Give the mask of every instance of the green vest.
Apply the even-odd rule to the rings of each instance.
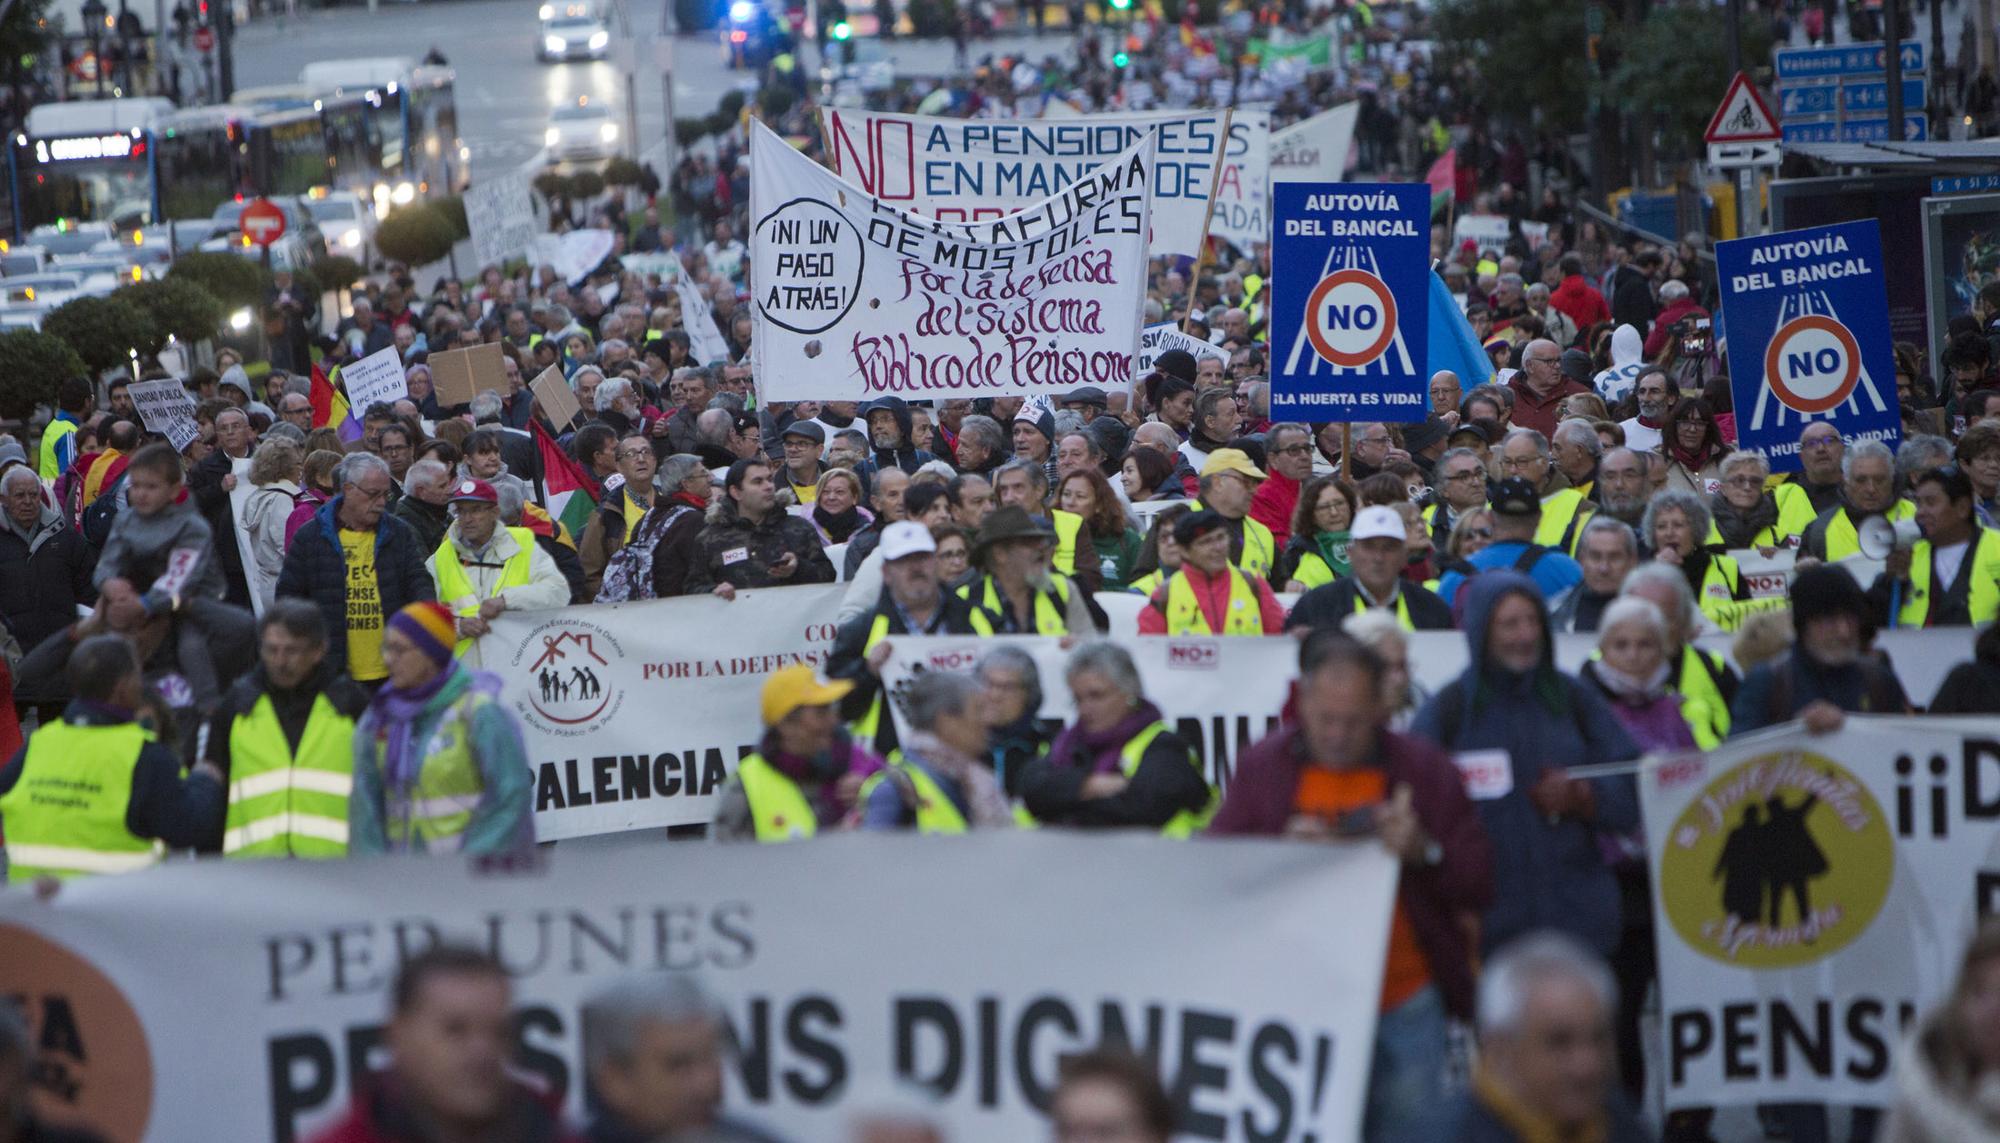
[[[1564,488],[1543,498],[1542,513],[1534,540],[1536,544],[1574,556],[1583,526],[1594,512],[1594,507],[1581,492],[1573,488]]]
[[[1684,645],[1675,685],[1681,696],[1680,711],[1699,747],[1704,750],[1713,749],[1728,737],[1731,727],[1731,712],[1717,681],[1723,670],[1720,660],[1690,645]]]
[[[1795,484],[1779,484],[1772,492],[1778,511],[1778,521],[1755,538],[1754,546],[1788,547],[1796,548],[1802,535],[1817,516],[1805,488]]]
[[[1277,552],[1275,536],[1269,527],[1246,514],[1241,520],[1243,532],[1242,555],[1234,564],[1244,572],[1268,579],[1275,564]],[[1204,511],[1204,507],[1199,500],[1190,502],[1192,512]]]
[[[1968,577],[1968,607],[1971,624],[1980,625],[1993,621],[2000,612],[2000,533],[1979,528],[1964,558],[1967,564],[1961,572]],[[1926,625],[1934,592],[1948,592],[1951,584],[1933,583],[1931,542],[1922,539],[1912,548],[1908,587],[1904,593],[1896,624],[1901,627],[1921,627]]]
[[[477,616],[481,602],[464,570],[455,545],[448,535],[435,554],[435,576],[440,600],[461,618]],[[515,541],[518,551],[506,561],[494,590],[494,597],[509,588],[528,585],[531,581],[531,562],[535,544],[534,534],[526,528],[509,527],[505,530]],[[454,652],[462,657],[472,645],[472,638],[460,638]]]
[[[474,705],[494,700],[469,688],[445,713],[424,744],[422,765],[409,797],[403,834],[390,833],[392,843],[403,841],[418,852],[457,852],[484,793],[484,782],[471,748],[469,715]]]
[[[1215,635],[1187,578],[1185,568],[1177,573],[1168,582],[1164,607],[1168,635]],[[1230,585],[1223,635],[1265,635],[1258,594],[1246,576],[1233,565],[1226,568]]]
[[[1067,627],[1067,608],[1070,596],[1070,582],[1066,577],[1056,576],[1052,592],[1035,592],[1034,615],[1037,635],[1064,635],[1069,633]],[[958,592],[961,598],[971,600],[974,588],[980,589],[979,604],[992,614],[1006,616],[1009,612],[991,576],[983,576],[978,580],[961,587]]]
[[[1162,835],[1171,838],[1185,838],[1206,827],[1219,807],[1220,797],[1211,789],[1209,802],[1201,811],[1180,811],[1162,827]],[[1128,780],[1134,776],[1142,761],[1146,751],[1157,737],[1169,729],[1164,723],[1155,722],[1135,735],[1122,747],[1120,752],[1121,772]],[[1190,749],[1187,760],[1199,771],[1201,763]]]
[[[1323,556],[1316,552],[1309,551],[1302,554],[1290,577],[1302,585],[1303,589],[1310,590],[1332,582],[1337,578]]]
[[[222,851],[228,856],[248,858],[275,857],[336,858],[346,856],[349,836],[348,808],[352,785],[354,720],[339,714],[323,693],[315,697],[296,756],[292,753],[269,696],[260,696],[249,712],[235,716],[230,731],[231,782]]]
[[[1133,581],[1128,586],[1128,590],[1150,597],[1165,581],[1168,572],[1163,569],[1159,569]]]
[[[1074,513],[1052,509],[1050,513],[1051,523],[1058,539],[1051,562],[1054,570],[1065,576],[1073,576],[1075,572],[1078,538],[1084,523],[1083,517]]]
[[[759,754],[750,754],[739,763],[737,773],[749,806],[757,840],[765,843],[780,842],[813,837],[817,831],[816,814],[800,787],[789,777],[774,767]]]
[[[1824,534],[1825,562],[1833,563],[1859,553],[1858,529],[1844,507],[1835,507]],[[1898,499],[1883,515],[1891,524],[1914,517],[1914,503]]]
[[[136,723],[84,727],[59,720],[37,730],[30,738],[17,782],[0,800],[0,820],[4,820],[9,882],[25,882],[45,875],[64,879],[81,875],[129,872],[153,866],[165,852],[159,842],[134,835],[126,825],[133,778],[142,749],[154,736]]]
[[[964,817],[944,791],[923,767],[899,758],[890,764],[911,782],[916,799],[916,828],[920,834],[964,834],[968,828]],[[887,769],[872,775],[862,786],[858,800],[865,805],[876,788],[890,776]]]
[[[77,433],[78,423],[59,413],[45,428],[40,443],[38,474],[45,483],[51,483],[62,475],[56,453],[57,443]]]

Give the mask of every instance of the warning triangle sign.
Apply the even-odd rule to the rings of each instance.
[[[1723,100],[1709,123],[1705,133],[1705,141],[1711,143],[1748,142],[1780,139],[1782,135],[1777,119],[1759,91],[1746,75],[1740,72],[1734,77]]]

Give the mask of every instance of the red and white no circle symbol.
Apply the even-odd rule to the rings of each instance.
[[[1379,277],[1360,269],[1343,269],[1323,278],[1310,294],[1306,308],[1305,332],[1319,356],[1335,365],[1349,368],[1367,365],[1382,356],[1394,339],[1398,315],[1394,297]]]
[[[1850,331],[1834,317],[1816,314],[1798,317],[1779,328],[1766,352],[1765,375],[1772,392],[1783,405],[1801,413],[1821,413],[1847,401],[1859,381],[1861,366],[1859,346]]]

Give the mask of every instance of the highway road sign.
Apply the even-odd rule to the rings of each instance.
[[[1833,78],[1878,76],[1884,74],[1883,44],[1869,43],[1781,49],[1775,54],[1775,69],[1778,82],[1782,85],[1803,80]],[[1900,58],[1902,71],[1907,74],[1925,71],[1927,62],[1925,45],[1919,40],[1906,40],[1901,43]]]

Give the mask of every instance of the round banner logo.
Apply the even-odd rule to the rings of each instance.
[[[8,965],[7,995],[21,1005],[37,1055],[30,1088],[36,1114],[54,1126],[90,1129],[120,1143],[135,1143],[144,1137],[150,1118],[154,1079],[146,1033],[132,1004],[100,969],[68,949],[27,928],[0,924],[0,964]]]
[[[1364,270],[1352,268],[1335,272],[1322,279],[1309,295],[1306,307],[1305,332],[1318,355],[1336,366],[1353,368],[1370,364],[1382,356],[1394,339],[1397,319],[1396,301],[1386,284],[1377,276]]]
[[[1772,393],[1783,405],[1802,413],[1823,413],[1849,399],[1861,376],[1861,351],[1853,334],[1832,316],[1815,314],[1798,317],[1778,328],[1766,352],[1765,377]]]
[[[1753,968],[1792,967],[1821,959],[1851,943],[1873,923],[1887,896],[1895,868],[1892,832],[1880,808],[1866,787],[1834,761],[1810,752],[1789,752],[1752,758],[1714,780],[1688,805],[1668,834],[1657,878],[1663,906],[1676,932],[1692,948],[1721,963]]]
[[[568,736],[585,734],[611,721],[622,705],[623,691],[618,687],[614,663],[623,659],[621,647],[609,629],[581,621],[555,620],[535,628],[515,651],[511,664],[530,676],[523,696],[515,705],[524,719],[544,732]]]

